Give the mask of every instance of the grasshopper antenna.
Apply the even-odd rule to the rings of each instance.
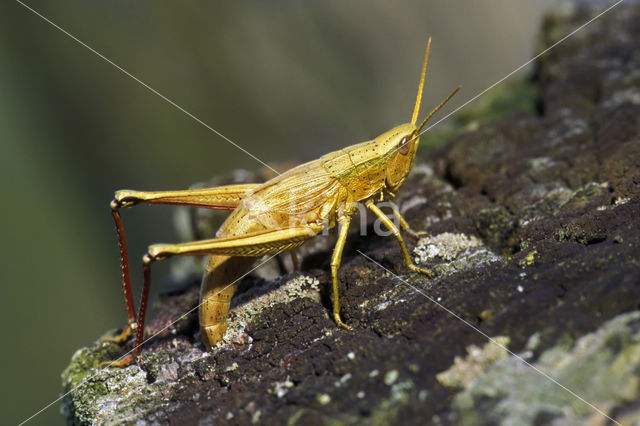
[[[418,117],[421,103],[422,96],[425,77],[428,64],[428,60],[430,52],[430,48],[432,39],[433,38],[429,37],[427,44],[425,55],[423,62],[418,90],[417,97],[412,117],[411,124],[415,125]]]
[[[461,88],[463,86],[459,85],[438,105],[438,106],[431,111],[420,125],[414,132],[414,133],[419,135],[419,134],[421,130],[430,118],[450,100]]]

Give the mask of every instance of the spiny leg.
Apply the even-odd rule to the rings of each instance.
[[[333,313],[336,323],[343,328],[350,330],[351,328],[342,321],[340,315],[338,283],[338,269],[341,262],[342,254],[347,237],[351,216],[344,216],[339,219],[339,228],[338,239],[333,252],[331,263],[332,282],[333,292]]]
[[[390,201],[390,204],[394,214],[398,219],[403,230],[412,237],[417,239],[422,236],[429,236],[429,233],[425,231],[414,231],[399,211],[399,207],[394,203]]]
[[[232,210],[240,203],[244,194],[256,188],[260,184],[240,184],[209,188],[190,190],[145,192],[141,191],[125,190],[117,191],[110,205],[116,228],[120,250],[122,283],[128,319],[126,326],[118,336],[111,338],[104,338],[100,340],[120,344],[124,343],[136,327],[136,319],[131,287],[130,272],[126,236],[122,220],[119,211],[120,207],[127,207],[142,203],[155,204],[171,204],[227,210]]]
[[[322,226],[309,225],[278,230],[271,230],[227,238],[212,239],[180,244],[158,244],[150,246],[147,253],[143,257],[143,287],[140,307],[138,311],[136,341],[132,352],[120,361],[100,363],[100,367],[110,366],[115,367],[123,367],[132,362],[141,352],[143,341],[145,320],[150,283],[150,264],[155,261],[162,261],[177,255],[194,255],[217,254],[232,256],[258,257],[269,254],[273,255],[299,246],[322,230]]]
[[[125,367],[138,357],[141,352],[144,335],[144,328],[147,306],[151,278],[150,275],[150,265],[153,260],[147,253],[143,257],[143,286],[141,299],[136,326],[136,340],[135,345],[132,351],[122,359],[118,361],[107,361],[99,364],[99,368],[108,367]]]
[[[130,277],[130,272],[128,258],[128,252],[124,227],[118,210],[119,206],[116,200],[113,200],[110,205],[115,224],[118,237],[118,241],[120,250],[121,264],[121,271],[123,290],[128,318],[127,326],[123,330],[117,337],[111,338],[102,338],[101,341],[108,342],[112,342],[120,344],[127,340],[128,337],[136,326],[136,319],[131,288]]]
[[[430,270],[417,267],[412,261],[403,239],[398,229],[392,221],[375,205],[371,199],[365,203],[365,206],[375,213],[389,231],[391,231],[396,238],[401,248],[405,261],[406,266],[413,271],[425,274],[430,278],[434,278],[435,274]]]

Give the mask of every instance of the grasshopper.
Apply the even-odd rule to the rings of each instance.
[[[128,322],[119,337],[103,339],[123,344],[135,329],[136,339],[134,351],[121,360],[101,364],[122,367],[133,361],[141,352],[150,281],[150,264],[175,256],[186,255],[210,255],[201,285],[199,319],[203,342],[208,350],[221,340],[227,328],[226,318],[237,281],[252,267],[258,257],[278,254],[298,247],[327,228],[338,227],[338,236],[330,263],[333,295],[333,318],[340,327],[351,329],[341,320],[338,287],[338,272],[350,222],[358,203],[362,203],[376,215],[397,240],[408,268],[432,278],[434,274],[430,270],[419,268],[413,263],[398,228],[376,204],[384,199],[385,194],[392,197],[406,178],[411,168],[418,148],[420,132],[427,122],[461,87],[456,88],[416,127],[431,44],[429,37],[423,62],[416,100],[411,122],[395,127],[372,140],[347,147],[296,167],[262,184],[243,184],[192,190],[148,192],[125,190],[117,191],[110,205],[116,227],[120,248],[122,278]],[[132,298],[126,238],[119,209],[143,203],[182,205],[232,211],[217,232],[216,238],[178,244],[152,244],[143,258],[143,290],[137,319]],[[423,234],[412,230],[395,207],[394,212],[403,230],[413,237]]]

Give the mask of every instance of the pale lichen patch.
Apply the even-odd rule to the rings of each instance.
[[[620,198],[616,198],[614,202],[614,205],[617,206],[625,204],[630,201],[630,198],[628,197],[618,197]]]
[[[335,382],[334,381],[334,386],[337,387],[341,387],[345,384],[352,378],[352,374],[351,373],[347,373],[340,378],[340,379]]]
[[[254,289],[244,294],[239,295],[238,300],[229,312],[227,330],[222,340],[217,346],[220,347],[230,343],[246,341],[250,343],[251,338],[244,331],[247,325],[264,310],[280,303],[288,303],[299,298],[307,297],[319,303],[320,301],[319,282],[317,278],[304,275],[298,275],[281,284],[282,279],[277,279],[272,283],[267,283],[262,287]],[[259,293],[257,297],[252,296]]]
[[[391,386],[391,399],[396,401],[400,401],[408,399],[409,395],[409,391],[414,387],[414,383],[410,380],[406,380],[395,384]]]
[[[326,405],[330,403],[331,402],[331,398],[329,394],[324,393],[317,396],[317,402],[321,405]]]
[[[533,424],[541,412],[556,417],[564,424],[588,424],[587,419],[592,419],[594,412],[591,406],[579,402],[566,388],[580,390],[580,397],[600,408],[617,406],[630,401],[636,401],[640,395],[640,380],[636,372],[640,366],[640,313],[633,312],[620,315],[602,325],[599,329],[578,339],[571,348],[562,343],[543,352],[531,368],[522,363],[523,354],[505,357],[496,361],[454,398],[453,406],[459,414],[459,424],[477,424],[480,419],[478,408],[482,406],[482,418],[500,418],[503,424]],[[527,344],[527,348],[538,347],[541,333],[534,333]],[[563,385],[557,387],[546,377],[542,375],[541,370]]]
[[[179,365],[174,361],[164,364],[160,365],[156,379],[156,381],[173,381],[177,380],[179,376],[178,373]]]
[[[384,301],[377,304],[374,308],[376,311],[380,311],[385,309],[389,307],[390,306],[406,302],[407,300],[403,298],[391,298],[389,299]]]
[[[457,234],[445,232],[436,236],[429,236],[420,239],[414,251],[415,259],[416,263],[423,263],[435,257],[439,258],[445,261],[450,261],[454,259],[463,251],[469,248],[483,245],[482,241],[474,236],[468,236],[464,234]]]
[[[467,354],[464,359],[458,356],[454,357],[454,364],[448,369],[436,375],[436,379],[445,386],[468,388],[476,379],[482,375],[484,371],[498,360],[507,357],[509,353],[504,349],[509,343],[510,339],[505,336],[497,336],[492,339],[493,341],[487,343],[481,348],[475,345],[470,345],[467,349]]]
[[[635,87],[631,87],[629,88],[625,88],[617,91],[612,95],[610,99],[603,104],[608,108],[615,107],[624,103],[630,103],[636,105],[640,105],[640,91]]]
[[[391,370],[385,374],[384,381],[384,382],[387,386],[391,386],[397,379],[399,374],[397,370],[393,369],[395,370]]]
[[[287,377],[284,381],[280,382],[275,382],[273,385],[273,389],[270,391],[274,394],[279,398],[283,397],[288,393],[290,389],[294,387],[294,383],[291,381],[289,376],[287,376]]]
[[[428,265],[439,275],[447,275],[454,272],[482,265],[489,263],[501,261],[501,257],[496,255],[488,249],[480,239],[471,235],[444,232],[435,236],[422,237],[413,251],[414,261],[420,265]]]

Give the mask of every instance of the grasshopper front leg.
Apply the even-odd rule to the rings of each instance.
[[[414,231],[410,226],[406,220],[402,215],[396,203],[390,202],[391,207],[394,214],[398,219],[403,230],[412,237],[417,239],[422,236],[429,236],[429,233],[425,231]]]
[[[372,199],[370,199],[365,202],[365,206],[371,210],[382,222],[385,226],[396,238],[401,248],[405,261],[406,266],[413,271],[425,274],[430,278],[434,278],[435,274],[430,270],[417,267],[412,261],[400,232],[393,222],[375,205]]]

